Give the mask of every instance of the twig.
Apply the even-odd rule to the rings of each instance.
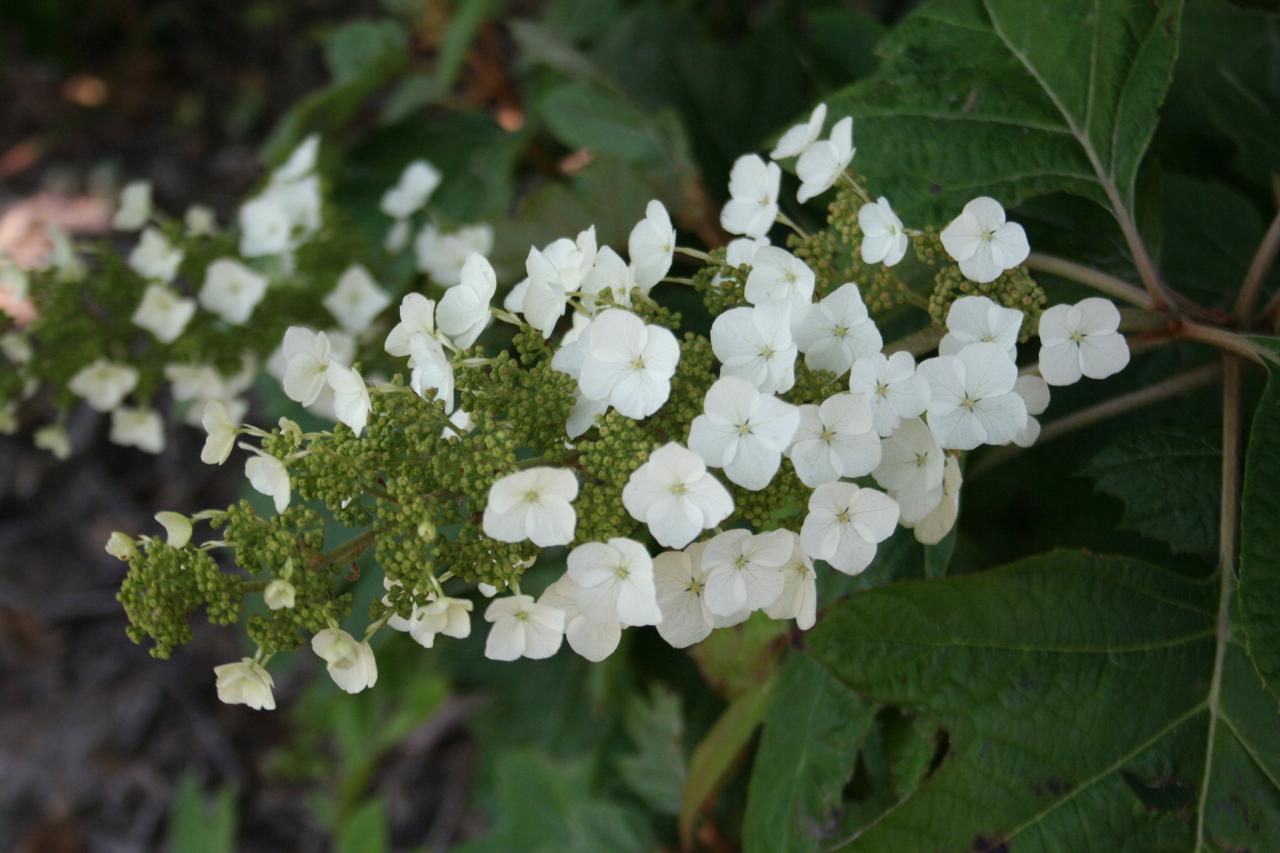
[[[1242,327],[1248,327],[1252,319],[1252,314],[1264,282],[1271,270],[1280,247],[1280,212],[1278,212],[1261,241],[1243,281],[1235,307],[1235,316]]]
[[[887,355],[900,351],[908,352],[914,356],[918,356],[931,351],[937,347],[943,335],[943,331],[933,326],[928,326],[889,343],[883,346],[883,352]]]
[[[1265,362],[1256,349],[1241,335],[1228,330],[1185,321],[1177,331],[1176,337],[1207,344],[1228,352],[1245,357],[1257,363],[1265,366]]]
[[[1145,291],[1116,277],[1093,268],[1072,261],[1041,253],[1032,252],[1027,258],[1026,264],[1029,268],[1045,272],[1083,284],[1147,310],[1153,310],[1157,307],[1154,299]]]

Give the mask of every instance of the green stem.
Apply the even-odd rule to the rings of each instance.
[[[1028,268],[1052,274],[1087,286],[1147,310],[1154,310],[1156,306],[1155,300],[1145,291],[1107,273],[1072,261],[1041,253],[1033,252],[1028,257],[1025,263]]]
[[[807,239],[810,235],[805,231],[785,214],[779,210],[776,218],[778,222],[791,229],[799,236],[803,239]]]
[[[1276,214],[1261,242],[1242,283],[1235,307],[1235,317],[1242,327],[1248,327],[1253,319],[1253,312],[1263,285],[1273,266],[1277,253],[1280,249],[1280,213]]]

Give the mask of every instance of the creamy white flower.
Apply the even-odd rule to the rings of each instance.
[[[0,251],[0,292],[6,292],[14,301],[20,301],[27,298],[29,289],[29,280],[25,271]]]
[[[289,398],[305,406],[311,406],[325,387],[328,368],[332,352],[331,341],[325,332],[315,332],[302,326],[290,326],[285,333],[281,350],[285,361],[283,388]]]
[[[331,360],[326,371],[327,382],[334,392],[334,409],[338,420],[349,427],[356,436],[360,435],[366,425],[371,407],[371,401],[367,385],[358,371]]]
[[[291,242],[298,242],[314,233],[321,225],[322,199],[318,176],[310,175],[299,180],[283,183],[273,183],[262,196],[274,202],[283,212],[287,220]]]
[[[163,422],[158,412],[153,409],[134,408],[121,406],[111,411],[111,422],[109,436],[110,441],[121,446],[132,446],[149,453],[158,454],[164,449],[165,441]]]
[[[271,175],[272,184],[289,183],[303,179],[315,171],[318,159],[320,139],[318,134],[312,133],[305,138],[293,149],[285,160]]]
[[[471,417],[469,413],[461,409],[457,409],[450,414],[448,419],[450,424],[442,429],[442,437],[446,439],[455,438],[459,437],[463,434],[471,431],[474,425]]]
[[[646,217],[635,225],[630,233],[628,241],[628,252],[635,271],[635,281],[641,292],[646,294],[666,276],[672,264],[676,242],[676,233],[666,209],[660,201],[652,200],[646,205]]]
[[[611,247],[605,246],[600,248],[595,258],[595,264],[582,280],[580,291],[583,306],[593,313],[597,308],[602,294],[608,294],[614,305],[627,307],[631,305],[631,295],[636,286],[634,271]]]
[[[282,578],[276,578],[271,581],[264,590],[264,601],[270,610],[291,609],[295,606],[296,591],[291,582]]]
[[[855,575],[865,570],[874,558],[877,544],[890,536],[899,521],[899,507],[893,500],[881,492],[847,483],[839,482],[824,484],[816,488],[810,497],[807,514],[800,535],[805,552],[814,559],[824,560],[834,568],[846,574]]]
[[[289,250],[291,243],[291,227],[289,219],[283,207],[271,198],[257,198],[247,202],[239,209],[238,218],[240,230],[239,253],[246,258],[251,258],[280,255]]]
[[[274,682],[269,672],[252,658],[246,657],[240,661],[221,665],[214,668],[217,694],[220,701],[226,704],[243,704],[255,710],[274,710],[276,706],[273,694]]]
[[[407,219],[395,220],[384,239],[384,250],[391,255],[398,255],[406,249],[412,236],[411,222]]]
[[[470,614],[474,605],[468,600],[445,596],[441,597],[431,594],[426,602],[415,609],[408,630],[412,638],[425,648],[433,648],[435,636],[441,635],[459,639],[469,637],[471,630]]]
[[[107,412],[117,407],[124,398],[136,387],[139,377],[137,369],[127,364],[111,362],[104,359],[98,359],[75,373],[68,383],[68,388],[74,393],[85,400],[89,406],[100,412]]]
[[[782,303],[789,307],[794,314],[810,305],[815,285],[815,276],[812,270],[801,260],[781,247],[766,246],[758,249],[754,256],[745,286],[744,294],[748,302],[758,306]]]
[[[132,231],[141,229],[150,218],[152,207],[152,187],[148,181],[133,181],[124,186],[120,194],[119,204],[114,215],[112,225],[116,230]]]
[[[1028,257],[1030,250],[1024,230],[1019,224],[1006,221],[1005,211],[996,200],[986,196],[976,198],[967,203],[961,214],[941,232],[940,237],[944,247],[950,256],[958,262],[963,275],[974,282],[985,283],[996,280],[1005,270],[1017,267]]]
[[[435,225],[427,224],[415,239],[415,250],[418,270],[428,275],[435,282],[448,288],[458,284],[463,266],[472,253],[488,257],[493,247],[493,231],[491,226],[484,224],[465,226],[449,233],[443,233]]]
[[[707,472],[705,463],[699,455],[676,443],[669,443],[651,452],[647,461],[632,473],[622,493],[623,504],[632,517],[646,524],[656,540],[666,547],[681,548],[687,545],[703,530],[715,527],[733,512],[733,502],[727,490]]]
[[[163,526],[166,532],[166,543],[173,548],[181,549],[189,543],[192,535],[192,524],[189,518],[179,513],[170,511],[163,511],[155,514],[155,520]]]
[[[655,587],[662,619],[657,628],[661,637],[675,648],[684,648],[705,639],[714,628],[730,626],[744,621],[750,614],[750,610],[745,609],[725,617],[716,616],[708,608],[705,600],[707,577],[702,565],[702,557],[707,543],[691,544],[685,551],[667,551],[654,558]]]
[[[312,651],[326,663],[328,673],[336,685],[345,692],[355,694],[374,686],[378,676],[376,660],[369,642],[357,642],[352,635],[341,629],[324,628],[312,638]]]
[[[799,423],[799,413],[796,407],[761,392],[744,380],[732,376],[719,379],[710,388],[704,397],[704,413],[694,418],[690,428],[688,445],[710,466],[720,467],[731,481],[750,490],[761,490],[771,482],[779,467],[782,454],[788,447]]]
[[[1001,306],[985,296],[962,296],[953,302],[947,317],[948,332],[939,343],[939,354],[944,355],[955,355],[968,344],[984,342],[1000,344],[1007,352],[1011,360],[1016,359],[1016,348],[1023,316],[1021,311]]]
[[[910,243],[903,224],[891,207],[887,199],[881,195],[876,202],[864,204],[860,209],[858,217],[863,236],[860,251],[863,261],[867,263],[883,263],[887,267],[892,267],[902,260]]]
[[[567,544],[572,540],[576,526],[576,514],[571,502],[578,496],[578,483],[572,471],[547,467],[535,467],[500,478],[491,486],[483,518],[483,528],[486,535],[499,541],[514,542],[529,540],[543,548]]]
[[[945,456],[934,435],[920,418],[912,418],[903,421],[895,432],[883,441],[881,446],[882,460],[872,473],[877,483],[899,503],[901,519],[905,526],[919,521],[936,507],[942,496]]]
[[[869,400],[864,394],[843,393],[830,396],[820,405],[803,405],[798,408],[799,420],[788,454],[801,481],[811,487],[840,479],[863,476],[874,470],[881,460],[880,439],[874,428]]]
[[[548,337],[567,308],[568,295],[578,290],[595,263],[597,252],[594,225],[580,233],[575,242],[564,238],[556,240],[541,250],[531,247],[526,260],[527,283],[520,301],[520,309],[530,324],[541,331],[544,337]]]
[[[277,513],[283,513],[290,503],[291,495],[291,485],[286,467],[280,459],[265,453],[258,448],[246,447],[254,454],[245,462],[245,474],[251,485],[258,492],[272,498]]]
[[[563,336],[560,347],[552,358],[552,368],[580,380],[589,342],[586,334],[593,320],[575,312],[572,327]],[[576,438],[592,427],[597,417],[607,411],[609,403],[607,398],[598,400],[589,397],[584,394],[579,383],[575,388],[575,402],[566,421],[566,433],[571,438]]]
[[[419,333],[412,336],[409,343],[411,356],[409,362],[411,368],[410,385],[414,392],[427,400],[427,390],[435,390],[434,399],[444,400],[446,413],[453,411],[455,403],[454,399],[455,381],[453,366],[444,351],[439,341],[432,337]]]
[[[1001,345],[993,343],[978,343],[967,346],[954,356],[940,356],[923,362],[919,370],[927,378],[931,394],[927,412],[928,425],[944,448],[970,450],[982,444],[1007,444],[1026,427],[1027,414],[1024,402],[1013,390],[1018,368]]]
[[[1078,381],[1082,375],[1092,379],[1104,379],[1122,370],[1129,363],[1130,355],[1126,341],[1118,331],[1121,316],[1112,301],[1097,297],[1089,297],[1073,305],[1053,305],[1041,315],[1039,329],[1041,344],[1039,359],[1040,373],[1049,385],[1069,385]]]
[[[54,424],[37,429],[33,436],[33,443],[38,448],[47,450],[60,460],[65,460],[70,457],[71,449],[69,435],[62,426]]]
[[[201,307],[233,325],[241,325],[247,321],[265,294],[268,283],[266,278],[250,269],[235,259],[221,258],[210,264],[206,271],[204,281],[198,297]]]
[[[69,236],[64,230],[50,223],[45,230],[52,246],[46,262],[48,267],[56,271],[59,281],[74,282],[82,280],[86,271],[85,266]]]
[[[380,209],[388,216],[398,220],[406,219],[424,206],[441,181],[442,175],[432,164],[424,160],[417,160],[412,162],[405,168],[396,184],[385,192],[380,201]]]
[[[802,153],[796,163],[796,172],[802,183],[797,193],[797,199],[802,204],[831,188],[845,171],[854,156],[855,150],[852,141],[853,118],[846,117],[836,122],[828,139],[815,142]]]
[[[767,163],[757,155],[751,154],[739,157],[735,162],[730,173],[729,188],[730,200],[723,206],[720,219],[722,227],[729,233],[763,238],[773,225],[779,212],[778,201],[782,169],[775,163]]]
[[[458,348],[465,349],[473,345],[490,321],[490,303],[497,287],[496,275],[491,264],[480,253],[471,253],[463,264],[458,284],[445,293],[437,307],[436,320],[439,331],[450,337]]]
[[[1047,384],[1042,377],[1032,374],[1020,375],[1012,389],[1023,400],[1028,416],[1025,428],[1012,439],[1014,443],[1022,447],[1031,447],[1039,437],[1041,426],[1036,417],[1046,410],[1050,401],[1050,392]]]
[[[725,261],[728,266],[739,267],[753,264],[756,255],[760,249],[771,245],[767,237],[754,238],[740,237],[729,242],[726,247]]]
[[[757,610],[773,604],[782,592],[785,582],[782,570],[790,558],[792,547],[790,531],[782,530],[756,535],[742,529],[732,529],[719,534],[707,542],[701,558],[701,567],[706,574],[705,602],[712,615],[729,616],[744,609]]]
[[[805,362],[811,369],[831,371],[838,376],[849,370],[855,360],[879,354],[884,342],[879,331],[869,316],[856,284],[846,283],[812,306],[807,306],[792,318],[792,327],[798,349],[805,354]]]
[[[110,535],[104,549],[110,555],[119,560],[126,562],[138,554],[135,541],[129,536],[121,531],[113,531]]]
[[[25,364],[30,362],[34,353],[26,334],[22,332],[11,332],[0,336],[0,354],[15,364]]]
[[[162,343],[171,343],[179,337],[190,321],[196,310],[195,300],[179,296],[175,291],[163,284],[153,283],[148,286],[140,303],[131,316],[131,321],[136,325],[150,332]]]
[[[201,461],[207,464],[215,464],[220,465],[225,462],[233,448],[238,426],[231,418],[225,404],[214,399],[204,406],[202,417],[202,424],[207,434],[201,453]]]
[[[814,109],[808,121],[789,128],[780,138],[770,156],[775,160],[799,156],[815,143],[821,134],[827,114],[826,103],[820,103]]]
[[[17,409],[17,405],[15,401],[10,401],[0,405],[0,435],[12,435],[16,433],[18,428]]]
[[[393,327],[388,334],[384,346],[385,351],[390,355],[398,357],[406,357],[410,355],[410,340],[415,333],[433,337],[435,332],[435,302],[419,293],[408,293],[403,297],[399,309],[400,322]]]
[[[586,543],[572,550],[567,558],[568,574],[576,587],[574,599],[580,611],[592,620],[605,623],[616,622],[624,626],[656,625],[661,619],[654,585],[652,560],[643,545],[630,539],[612,538],[605,543],[596,542]]]
[[[369,327],[373,320],[390,304],[391,300],[386,291],[379,287],[365,267],[356,263],[343,272],[335,288],[324,298],[323,303],[345,331],[357,336]]]
[[[817,603],[816,576],[811,558],[805,553],[798,535],[788,531],[779,531],[786,534],[791,544],[791,555],[780,571],[783,578],[783,588],[775,602],[765,608],[765,612],[770,618],[778,620],[795,619],[798,629],[807,630],[815,625]]]
[[[556,608],[563,612],[565,620],[564,635],[573,651],[588,660],[595,662],[603,661],[616,650],[620,642],[622,627],[616,617],[599,621],[589,617],[580,610],[576,599],[581,590],[567,572],[545,590],[538,600],[539,604]]]
[[[909,522],[903,519],[903,527],[912,528],[916,539],[923,544],[934,545],[941,541],[952,529],[958,516],[959,494],[962,478],[958,459],[951,455],[947,459],[943,480],[941,497],[934,509],[917,522]]]
[[[184,223],[189,237],[212,236],[217,230],[217,221],[213,210],[206,205],[198,204],[193,204],[186,211],[184,215]]]
[[[670,331],[657,325],[647,325],[636,315],[620,309],[608,309],[596,317],[585,334],[586,344],[579,380],[581,392],[591,400],[604,401],[628,418],[641,419],[654,414],[668,399],[671,380],[680,357],[679,343]]]
[[[129,267],[148,281],[167,283],[173,279],[184,257],[184,252],[172,245],[159,229],[151,226],[143,231],[139,242],[132,250],[128,259]]]
[[[872,407],[873,422],[880,436],[885,437],[893,433],[902,419],[916,417],[924,413],[931,395],[927,381],[917,373],[914,359],[908,352],[896,352],[889,356],[878,354],[856,359],[850,370],[850,391],[867,395]]]
[[[493,600],[484,613],[485,620],[493,623],[486,640],[485,657],[496,660],[509,661],[524,657],[532,659],[544,659],[553,656],[561,645],[566,622],[564,611],[554,606],[537,602],[529,595],[513,595]]]
[[[712,324],[711,339],[714,354],[723,365],[721,375],[744,378],[765,393],[784,393],[795,384],[794,368],[797,350],[790,328],[790,312],[778,306],[734,307],[719,315]]]

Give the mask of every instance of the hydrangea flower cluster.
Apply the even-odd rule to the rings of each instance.
[[[205,404],[205,462],[223,465],[242,437],[248,483],[272,499],[277,515],[260,517],[246,504],[199,514],[165,538],[113,536],[110,550],[130,563],[122,595],[136,638],[151,637],[160,656],[189,634],[185,618],[198,605],[226,622],[246,595],[263,594],[268,610],[247,622],[258,655],[217,669],[222,700],[269,708],[274,704],[266,659],[309,642],[340,689],[355,693],[374,685],[378,674],[370,640],[383,627],[407,633],[422,646],[470,635],[477,594],[487,597],[485,654],[497,660],[550,657],[564,644],[594,662],[616,650],[623,630],[653,626],[672,646],[687,647],[758,612],[812,627],[822,572],[859,574],[900,525],[924,543],[938,543],[952,529],[960,507],[965,454],[980,447],[1033,442],[1052,387],[1110,375],[1126,366],[1128,352],[1115,307],[1102,298],[1049,308],[1030,329],[1026,311],[998,300],[1004,279],[1026,280],[1027,236],[993,198],[975,198],[940,233],[909,230],[883,196],[873,201],[852,171],[852,119],[841,118],[824,138],[825,106],[784,135],[769,159],[747,154],[733,168],[721,224],[741,237],[720,253],[682,247],[665,206],[651,201],[622,251],[598,245],[593,227],[529,250],[523,279],[505,288],[482,251],[456,248],[457,276],[403,296],[395,322],[381,320],[367,274],[349,272],[334,296],[400,366],[389,381],[377,378],[338,350],[332,333],[290,327],[281,348],[284,390],[304,407],[330,406],[340,425],[310,434],[286,419],[270,431],[241,423],[220,400]],[[779,224],[795,232],[792,249],[817,245],[780,212],[781,161],[794,164],[801,203],[837,189],[832,230],[860,236],[844,253],[887,270],[908,257],[994,289],[951,298],[935,353],[886,342],[857,280],[838,281],[770,238]],[[371,547],[386,588],[359,639],[339,627],[349,610],[353,561]],[[663,306],[663,292],[692,280],[670,274],[677,257],[701,267],[693,277],[708,316],[686,318]],[[521,589],[525,572],[539,560],[564,563],[561,575],[538,596]],[[358,533],[326,550],[315,501]],[[389,196],[393,212],[404,210],[432,180],[410,174]],[[1039,332],[1039,359],[1019,369],[1019,342]],[[199,545],[190,540],[191,521],[207,521],[221,536]],[[239,571],[217,572],[211,553],[229,548]],[[866,200],[856,211],[842,208],[851,194]]]

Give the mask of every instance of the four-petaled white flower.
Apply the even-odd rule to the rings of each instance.
[[[158,228],[148,227],[143,231],[139,242],[130,253],[128,260],[129,267],[146,280],[161,283],[168,283],[174,278],[184,257],[184,252],[173,246]]]
[[[784,393],[794,385],[797,348],[790,329],[791,320],[789,311],[779,306],[742,307],[732,308],[719,315],[712,324],[711,341],[714,354],[723,366],[721,376],[741,377],[767,393]]]
[[[162,343],[171,343],[179,337],[195,313],[196,307],[195,300],[181,296],[165,284],[153,283],[146,288],[143,298],[130,318],[134,324],[150,332]]]
[[[556,370],[567,374],[576,380],[580,379],[588,345],[587,333],[592,323],[592,319],[575,312],[572,327],[564,334],[561,345],[552,358],[552,367]],[[571,438],[576,438],[592,427],[596,418],[609,408],[608,398],[599,400],[586,396],[579,383],[575,388],[575,402],[566,421],[566,433]]]
[[[100,412],[107,412],[113,409],[136,387],[139,377],[137,369],[127,364],[112,362],[100,358],[78,371],[68,382],[68,388],[74,393],[85,400],[89,406]]]
[[[375,282],[372,276],[364,266],[356,264],[344,271],[335,287],[323,300],[323,305],[335,318],[341,327],[350,334],[357,335],[366,330],[372,322],[391,302],[390,296]]]
[[[311,645],[314,653],[326,662],[328,673],[336,685],[345,692],[355,694],[374,686],[377,679],[377,665],[371,646],[367,641],[359,642],[350,634],[343,630],[334,628],[325,628],[313,636]]]
[[[912,529],[917,541],[927,545],[938,544],[952,529],[958,516],[959,494],[962,478],[958,459],[954,456],[948,456],[943,478],[941,497],[934,509],[916,523],[903,520],[903,526]]]
[[[788,448],[799,422],[799,412],[795,406],[763,393],[744,380],[729,376],[717,380],[705,394],[704,412],[691,422],[688,446],[710,466],[722,468],[731,481],[749,490],[761,490],[771,482],[779,467],[782,453]]]
[[[1119,333],[1120,313],[1113,303],[1100,297],[1089,297],[1073,305],[1053,305],[1041,315],[1039,329],[1041,344],[1039,363],[1040,374],[1049,385],[1069,385],[1078,381],[1082,375],[1092,379],[1104,379],[1122,370],[1129,363],[1130,355],[1124,336]]]
[[[410,340],[416,333],[431,337],[435,334],[435,302],[419,293],[408,293],[403,298],[399,308],[400,321],[390,330],[385,341],[384,348],[389,355],[400,357],[410,356]]]
[[[201,453],[201,461],[207,464],[215,464],[220,465],[225,462],[234,446],[238,425],[232,420],[225,404],[217,400],[211,400],[204,406],[201,423],[207,434]]]
[[[1024,402],[1028,415],[1026,427],[1013,438],[1014,443],[1022,447],[1031,447],[1039,437],[1041,426],[1036,416],[1042,414],[1047,408],[1050,401],[1050,392],[1047,384],[1042,377],[1032,374],[1020,375],[1012,389]]]
[[[662,618],[656,599],[652,560],[643,545],[630,539],[612,537],[607,543],[593,542],[581,545],[571,551],[567,559],[568,573],[575,586],[575,601],[580,611],[590,619],[604,623],[616,622],[624,626],[656,625]]]
[[[528,595],[513,595],[493,600],[486,609],[484,618],[493,624],[486,641],[485,656],[493,660],[510,661],[520,658],[542,659],[551,657],[561,646],[565,625],[565,612],[558,607],[538,602]]]
[[[170,511],[163,511],[155,514],[155,519],[166,530],[166,544],[177,549],[184,548],[189,542],[193,532],[191,520],[187,517],[179,513]]]
[[[218,700],[226,704],[243,704],[255,710],[274,710],[276,706],[273,694],[274,681],[268,671],[252,658],[244,657],[241,661],[220,665],[214,668]]]
[[[879,354],[884,342],[879,331],[869,315],[856,284],[846,283],[815,304],[804,308],[792,321],[794,335],[799,351],[805,354],[805,362],[811,369],[831,371],[838,376],[849,370],[855,360]]]
[[[272,184],[283,184],[290,183],[304,179],[314,171],[318,161],[320,138],[318,134],[312,133],[303,139],[290,153],[283,163],[272,172],[271,179]]]
[[[406,219],[423,207],[441,182],[442,175],[432,164],[424,160],[415,160],[407,165],[401,174],[396,184],[385,192],[380,201],[380,209],[388,216],[398,220]]]
[[[455,404],[454,396],[455,380],[452,362],[448,358],[439,341],[432,337],[419,333],[412,336],[409,343],[410,355],[409,365],[411,369],[410,386],[415,393],[427,400],[427,390],[435,390],[434,399],[442,399],[446,413],[452,412]]]
[[[705,463],[699,455],[673,441],[653,451],[646,462],[632,473],[622,493],[623,504],[632,517],[646,524],[656,540],[666,548],[684,548],[703,530],[714,528],[733,512],[733,501],[726,488],[707,472]]]
[[[572,540],[576,526],[576,514],[571,503],[578,495],[578,482],[570,470],[546,467],[535,467],[500,478],[491,486],[483,518],[483,531],[491,538],[506,542],[519,542],[527,539],[542,548],[568,544]]]
[[[204,237],[211,236],[216,233],[218,226],[214,211],[206,205],[198,204],[193,204],[186,211],[184,215],[184,223],[189,237]]]
[[[460,273],[458,284],[447,291],[438,304],[436,314],[436,322],[440,331],[451,338],[459,349],[470,348],[490,322],[490,303],[497,287],[496,273],[487,259],[479,253],[473,253],[466,258]]]
[[[806,404],[798,408],[799,420],[788,454],[801,481],[810,487],[841,479],[866,475],[876,468],[881,458],[880,439],[874,428],[870,404],[865,394],[841,393],[828,398],[820,405]]]
[[[821,485],[814,490],[808,504],[808,513],[803,523],[800,535],[804,549],[813,559],[824,560],[834,568],[846,574],[855,575],[865,570],[874,558],[877,544],[890,536],[898,523],[899,509],[898,504],[886,495],[873,489],[859,487],[850,483],[836,482]]]
[[[699,542],[691,545],[683,551],[667,551],[654,558],[655,585],[662,621],[656,626],[660,636],[674,648],[685,648],[706,638],[714,628],[730,626],[744,621],[751,613],[747,608],[722,618],[711,612],[706,603],[707,576],[702,566],[702,557],[707,543]]]
[[[433,648],[435,636],[441,635],[457,639],[465,639],[470,635],[471,629],[470,613],[473,609],[473,603],[469,600],[431,594],[425,603],[415,608],[408,630],[412,638],[425,648]]]
[[[564,636],[573,651],[589,661],[599,662],[605,659],[615,651],[620,643],[622,626],[616,617],[599,621],[589,617],[579,608],[577,600],[580,590],[567,571],[554,583],[549,586],[538,599],[538,604],[560,610],[564,616]]]
[[[656,325],[647,325],[636,315],[620,309],[608,309],[595,318],[583,336],[586,344],[579,380],[581,391],[587,398],[606,402],[626,417],[640,419],[650,416],[668,400],[670,383],[680,357],[679,343],[669,330]]]
[[[756,238],[765,236],[773,225],[779,212],[778,201],[782,169],[775,163],[767,163],[756,154],[742,155],[735,161],[730,174],[729,187],[730,199],[722,208],[720,220],[722,226],[727,232]]]
[[[548,337],[567,308],[569,294],[578,291],[595,263],[597,252],[595,230],[593,226],[581,232],[574,241],[564,238],[557,239],[541,250],[532,246],[526,259],[527,280],[520,302],[520,309],[530,324],[541,331],[544,338]]]
[[[802,155],[820,137],[828,111],[824,102],[815,107],[807,121],[789,128],[779,139],[770,155],[774,161]]]
[[[235,259],[221,258],[211,263],[207,269],[202,287],[198,295],[200,306],[232,325],[242,325],[247,321],[265,294],[268,284],[267,279]]]
[[[975,198],[966,204],[961,214],[941,232],[940,237],[946,251],[958,264],[963,275],[974,282],[985,283],[993,281],[1005,271],[1016,267],[1025,261],[1031,251],[1022,225],[1006,221],[1005,211],[996,200],[986,196]]]
[[[758,248],[752,260],[752,266],[745,285],[744,294],[748,302],[757,306],[780,303],[786,306],[795,314],[810,304],[815,286],[815,274],[803,261],[784,249],[772,246]]]
[[[165,439],[162,419],[156,410],[121,406],[112,411],[109,438],[113,443],[122,446],[132,446],[149,453],[158,454],[164,449]]]
[[[905,524],[915,523],[932,511],[941,499],[945,461],[943,450],[926,424],[920,418],[911,418],[902,422],[897,430],[882,442],[882,458],[878,467],[872,472],[876,482],[899,503],[901,521]]]
[[[782,592],[785,582],[782,570],[790,558],[792,548],[791,531],[779,530],[757,535],[742,529],[732,529],[716,535],[706,543],[701,558],[701,568],[706,573],[705,602],[712,615],[728,617],[744,609],[757,610],[773,604]]]
[[[148,181],[133,181],[124,186],[120,194],[119,204],[113,217],[112,225],[116,230],[133,231],[141,229],[150,218],[152,206],[152,187]]]
[[[858,214],[859,226],[863,233],[860,251],[863,261],[867,263],[882,263],[887,267],[891,267],[902,261],[910,242],[902,222],[892,209],[886,197],[882,196],[874,202],[863,205]]]
[[[798,535],[784,530],[787,534],[792,545],[790,557],[781,570],[784,581],[782,591],[776,600],[765,608],[765,612],[770,618],[780,620],[795,619],[797,627],[802,630],[807,630],[815,625],[817,600],[816,577],[811,558],[805,552]]]
[[[630,233],[628,241],[628,251],[635,274],[636,285],[645,295],[667,275],[672,263],[676,241],[676,233],[666,209],[660,201],[652,200],[646,205],[646,217],[635,225]]]
[[[850,371],[850,391],[865,394],[871,403],[874,425],[881,437],[887,437],[895,431],[902,419],[916,417],[924,412],[929,401],[930,389],[924,377],[917,373],[914,359],[908,352],[896,352],[889,356],[880,353],[855,360]]]
[[[326,377],[332,353],[331,341],[325,332],[315,332],[302,326],[291,326],[285,332],[281,351],[285,361],[283,388],[289,398],[305,406],[310,406],[315,402],[326,385]]]
[[[616,306],[631,306],[631,293],[636,289],[634,270],[611,247],[605,246],[600,248],[596,255],[595,264],[583,279],[580,290],[583,306],[594,313],[603,295],[607,294]],[[575,314],[575,320],[580,315]]]
[[[291,226],[287,215],[283,208],[270,198],[257,198],[247,202],[239,209],[238,218],[241,233],[238,252],[245,258],[250,258],[280,255],[289,250],[291,242]]]
[[[334,392],[334,411],[338,420],[349,427],[356,436],[360,435],[366,425],[371,407],[371,400],[367,385],[358,371],[331,360],[326,371],[327,382]]]
[[[978,343],[967,346],[954,356],[941,356],[922,362],[920,369],[930,386],[930,400],[927,409],[927,423],[943,448],[970,450],[982,444],[1006,444],[1025,428],[1027,415],[1024,401],[1012,391],[1017,378],[1017,367],[1003,347],[995,343]]]
[[[852,140],[853,120],[850,116],[836,122],[828,139],[816,141],[801,154],[796,164],[796,172],[802,183],[797,193],[797,199],[802,204],[831,188],[841,176],[853,158],[855,151]]]
[[[72,450],[69,436],[65,428],[58,424],[50,424],[36,430],[33,436],[33,443],[37,448],[47,450],[60,460],[66,460],[70,455]]]
[[[254,454],[245,462],[245,472],[251,486],[260,493],[272,498],[276,513],[283,513],[290,503],[291,495],[291,484],[285,464],[279,459],[260,450],[241,443],[244,448],[249,450]]]
[[[1011,360],[1016,359],[1016,347],[1023,317],[1022,311],[1001,306],[985,296],[963,296],[953,301],[946,320],[948,331],[939,344],[939,354],[944,355],[954,355],[969,344],[985,342],[1000,344],[1007,352]]]
[[[462,269],[469,256],[474,253],[486,256],[492,251],[494,236],[492,227],[486,224],[464,226],[452,232],[443,233],[434,224],[427,224],[415,239],[415,251],[418,270],[427,274],[435,282],[446,287],[451,287],[459,283]]]
[[[292,609],[296,602],[296,590],[291,582],[283,578],[275,578],[268,584],[263,593],[264,602],[270,610]]]

